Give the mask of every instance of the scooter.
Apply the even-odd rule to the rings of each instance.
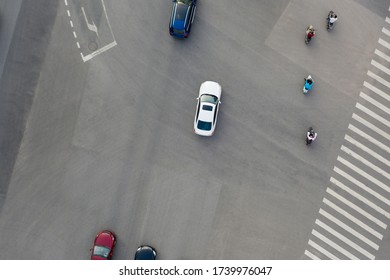
[[[312,127],[309,127],[309,128],[306,135],[306,145],[309,145],[317,138],[317,134]]]
[[[326,17],[327,23],[327,29],[328,31],[333,29],[334,25],[334,23],[337,19],[337,15],[331,10],[328,14],[327,19]],[[334,18],[335,20],[334,22],[330,22],[330,18]]]
[[[314,82],[311,76],[312,75],[308,75],[308,77],[304,79],[305,81],[305,83],[303,87],[303,93],[306,93],[310,91],[308,90],[311,90],[314,84]]]
[[[313,26],[309,26],[309,28],[308,26],[305,34],[305,43],[308,44],[311,40],[311,39],[315,34],[315,30]],[[312,32],[313,35],[309,36],[309,32]]]

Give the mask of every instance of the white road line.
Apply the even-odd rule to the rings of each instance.
[[[339,226],[346,231],[353,235],[367,244],[376,250],[380,249],[379,248],[379,246],[358,232],[339,220],[335,217],[332,215],[321,209],[320,209],[319,213],[331,221]]]
[[[385,177],[390,180],[390,174],[375,165],[361,156],[350,149],[342,145],[341,148],[342,152],[343,151],[357,160],[361,162],[375,171]]]
[[[305,250],[304,254],[308,257],[312,259],[313,260],[320,260],[320,258],[319,258],[312,253],[306,250]]]
[[[350,214],[346,211],[341,208],[332,202],[325,198],[323,200],[324,203],[341,214],[342,215],[349,219],[351,221],[358,225],[362,228],[376,237],[381,240],[383,239],[383,235],[380,234],[380,233],[368,226],[364,223]]]
[[[72,20],[70,20],[70,24],[72,28],[74,27],[73,24]]]
[[[372,260],[376,257],[370,253],[366,250],[361,247],[354,242],[350,240],[340,233],[333,229],[323,222],[317,219],[316,219],[315,223],[336,237],[343,242],[362,254],[363,255]],[[358,259],[357,257],[347,251],[344,254],[348,256],[351,259]]]
[[[377,49],[375,49],[374,53],[380,57],[384,59],[389,62],[390,62],[390,56],[389,56]]]
[[[70,17],[70,11],[68,9],[67,12],[68,17]]]
[[[327,192],[334,197],[345,204],[346,205],[358,212],[365,217],[384,229],[388,228],[387,227],[387,225],[380,220],[375,217],[353,203],[346,199],[340,195],[336,193],[336,192],[329,188],[327,188]]]
[[[371,64],[385,73],[389,75],[390,75],[390,69],[389,69],[378,62],[374,60],[371,60]]]
[[[353,112],[352,118],[361,123],[375,132],[379,134],[385,138],[389,140],[390,140],[390,134],[388,134],[374,125],[364,119],[358,115],[354,113]]]
[[[78,41],[76,43],[78,48],[80,49],[80,45]]]
[[[68,5],[67,0],[64,0],[66,7]]]
[[[388,186],[370,175],[354,165],[346,160],[339,156],[336,159],[345,165],[346,166],[353,170],[357,173],[364,177],[375,184],[380,187],[384,190],[388,192],[390,192],[390,190],[389,186]]]
[[[82,55],[82,58],[84,62],[85,62],[91,59],[101,53],[108,50],[109,49],[117,45],[117,42],[115,41],[101,48],[96,51],[85,56]]]
[[[367,82],[365,80],[364,82],[364,86],[369,89],[373,92],[377,94],[382,97],[388,101],[390,101],[390,96],[384,92]]]
[[[112,36],[116,46],[116,41],[114,36],[114,32],[113,34],[112,30],[109,19],[108,20],[108,16],[107,14],[105,5],[103,0],[101,0],[101,1],[103,8],[106,18],[107,22],[108,25]]]
[[[333,260],[339,260],[339,258],[329,252],[313,241],[309,239],[309,240],[308,244],[318,251],[320,252],[329,258]]]
[[[381,148],[388,153],[390,153],[390,148],[379,141],[370,136],[354,126],[350,124],[349,123],[348,129],[349,129],[357,134],[358,134],[362,137]]]
[[[73,32],[74,38],[77,38],[76,32],[74,30]]]
[[[385,21],[388,23],[390,23],[390,18],[386,17]]]
[[[388,82],[384,79],[370,71],[369,72],[368,70],[367,75],[376,80],[385,86],[389,88],[390,88],[390,83]]]
[[[379,37],[378,43],[389,49],[390,49],[390,44],[388,43],[384,40],[380,38]]]
[[[390,31],[383,27],[382,30],[383,33],[389,36],[390,36]]]
[[[390,213],[384,210],[380,207],[375,204],[361,195],[354,191],[337,180],[335,178],[331,177],[330,180],[331,182],[343,190],[369,206],[373,209],[379,213],[383,215],[387,218],[390,218]]]
[[[377,153],[367,147],[346,134],[344,138],[352,144],[369,154],[386,165],[390,167],[390,161],[386,159]]]
[[[349,258],[351,258],[349,252],[340,246],[317,231],[313,229],[312,232],[312,234],[338,251]],[[354,255],[352,259],[356,259],[356,257]]]
[[[372,104],[388,114],[390,114],[390,109],[385,106],[379,102],[362,92],[360,92],[360,97],[361,97]]]
[[[357,108],[374,118],[380,122],[384,124],[389,127],[390,127],[390,122],[385,119],[369,109],[359,103],[356,103],[356,108]]]

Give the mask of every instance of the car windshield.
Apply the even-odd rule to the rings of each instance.
[[[216,96],[207,94],[203,94],[201,97],[201,101],[203,102],[207,102],[215,104],[217,104],[218,100],[218,98]]]
[[[98,256],[100,256],[106,258],[109,256],[110,250],[109,248],[100,246],[95,246],[93,251],[93,255]]]
[[[198,123],[197,128],[201,130],[203,130],[210,131],[212,126],[212,123],[210,122],[206,122],[199,120]]]
[[[184,21],[186,17],[187,11],[188,6],[185,3],[179,2],[178,3],[176,11],[176,20],[180,20]]]

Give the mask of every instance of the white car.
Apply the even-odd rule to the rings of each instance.
[[[211,81],[206,81],[201,84],[200,88],[199,93],[194,122],[194,132],[199,135],[204,136],[212,136],[215,130],[221,97],[221,93],[222,91],[221,87],[218,83]]]

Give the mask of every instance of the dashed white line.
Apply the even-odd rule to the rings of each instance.
[[[70,11],[68,9],[67,12],[68,17],[70,17]]]
[[[389,56],[377,49],[375,49],[374,53],[380,57],[384,59],[389,62],[390,62],[390,56]]]
[[[72,28],[74,27],[73,24],[72,20],[70,20],[70,24]]]
[[[80,43],[77,41],[76,43],[78,48],[80,49]]]
[[[315,222],[319,226],[324,229],[343,242],[362,254],[368,258],[372,260],[375,259],[374,255],[373,255],[366,250],[361,247],[341,234],[337,231],[333,229],[323,222],[317,219]],[[353,259],[357,260],[358,258],[352,254],[347,251],[343,254],[348,255],[349,259]]]
[[[332,189],[328,188],[326,189],[327,193],[328,193],[354,210],[358,212],[365,217],[384,229],[388,228],[387,227],[387,225],[380,220],[375,217],[356,205],[334,191]]]
[[[388,17],[386,17],[385,21],[388,23],[390,23],[390,18]]]
[[[312,234],[321,240],[326,243],[330,246],[344,255],[351,259],[356,259],[356,257],[351,254],[346,250],[334,242],[317,231],[313,229],[312,232]]]
[[[346,231],[353,235],[367,244],[376,250],[380,249],[378,248],[380,247],[369,239],[364,236],[341,221],[332,215],[328,213],[322,209],[318,212],[329,220],[336,224],[342,228]]]
[[[366,198],[354,191],[337,180],[331,176],[330,181],[341,189],[348,193],[359,200],[363,202],[379,213],[386,217],[386,218],[390,218],[390,213],[389,213]]]
[[[390,188],[385,184],[380,181],[367,173],[361,169],[357,167],[343,158],[339,156],[336,159],[345,165],[346,166],[353,170],[357,173],[364,177],[375,184],[380,187],[384,190],[388,192],[390,192]]]
[[[388,121],[384,118],[380,116],[371,110],[367,108],[359,103],[356,103],[356,108],[357,108],[364,112],[368,115],[369,115],[377,120],[382,123],[389,127],[390,127],[390,122]]]
[[[309,240],[308,244],[318,251],[320,252],[329,258],[333,260],[339,260],[339,258],[334,255],[313,241],[309,239]]]
[[[75,31],[73,31],[74,38],[77,38],[77,35]]]
[[[390,148],[374,138],[367,134],[362,131],[354,126],[350,124],[349,123],[348,129],[349,129],[354,132],[358,134],[362,137],[381,148],[388,153],[390,153]]]
[[[341,214],[342,215],[349,219],[351,221],[358,225],[365,230],[370,233],[374,236],[381,240],[383,239],[383,235],[380,234],[380,233],[368,226],[364,223],[350,214],[346,211],[341,208],[332,202],[325,198],[323,200],[324,203]]]
[[[385,86],[389,88],[390,88],[390,83],[388,82],[384,79],[379,76],[368,70],[367,75],[376,80]]]
[[[315,255],[307,250],[305,250],[304,254],[313,260],[320,260],[320,258]]]
[[[348,148],[342,145],[341,148],[342,151],[351,156],[357,160],[361,162],[375,171],[385,177],[390,180],[390,174],[385,171],[372,163],[361,156],[355,152]]]
[[[64,0],[66,7],[68,5],[67,0]]]

